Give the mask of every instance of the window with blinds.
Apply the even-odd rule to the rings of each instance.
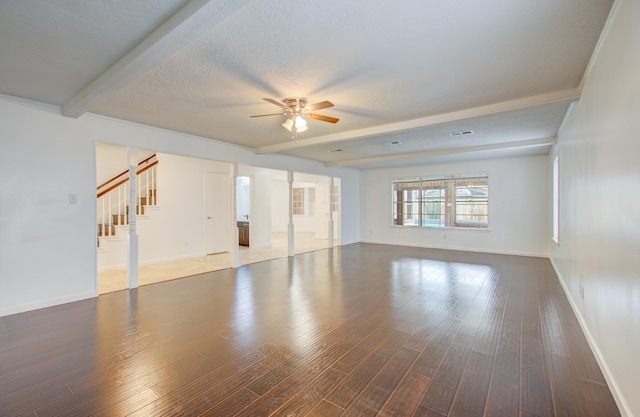
[[[392,181],[392,220],[394,226],[430,227],[488,228],[489,206],[488,174],[475,174],[462,176],[398,178]]]

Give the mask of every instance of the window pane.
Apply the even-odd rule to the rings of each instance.
[[[429,227],[444,227],[446,224],[445,214],[446,215],[446,188],[430,188],[424,190],[422,202],[423,207],[422,212],[422,226]],[[431,184],[426,184],[424,185],[428,186]]]
[[[293,188],[293,194],[292,198],[293,202],[293,215],[304,215],[305,210],[304,197],[304,188]]]
[[[470,227],[487,227],[488,223],[488,178],[464,178],[455,180],[455,190],[456,194],[455,209],[455,226]]]
[[[418,226],[419,222],[420,186],[420,181],[411,181],[409,182],[396,182],[393,186],[393,219],[395,225]]]

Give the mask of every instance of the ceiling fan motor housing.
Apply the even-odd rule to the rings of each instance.
[[[302,112],[306,106],[307,106],[308,102],[306,98],[298,97],[288,97],[283,100],[283,103],[289,108],[291,112],[296,114]]]

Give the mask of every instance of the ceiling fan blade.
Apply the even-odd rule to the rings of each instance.
[[[333,107],[335,105],[334,104],[328,101],[324,101],[307,106],[304,108],[311,112],[317,110]]]
[[[254,118],[258,117],[275,116],[279,116],[286,115],[286,113],[275,113],[271,114],[267,114],[257,115],[252,115],[248,117]]]
[[[318,120],[331,123],[337,123],[339,120],[340,119],[328,116],[321,115],[313,113],[309,113],[308,115],[312,118]]]
[[[268,98],[263,98],[263,100],[264,100],[275,105],[280,107],[284,109],[288,109],[288,107],[284,104],[275,100]]]

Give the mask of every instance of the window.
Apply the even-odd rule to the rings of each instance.
[[[315,188],[309,188],[293,188],[293,215],[315,215]]]
[[[488,209],[489,203],[488,194],[488,175],[484,174],[461,176],[405,178],[396,179],[392,180],[393,224],[401,226],[436,227],[488,228]]]
[[[333,185],[332,190],[332,210],[333,212],[337,212],[339,207],[339,202],[338,200],[339,196],[338,187],[337,185]]]
[[[558,156],[555,156],[553,164],[553,223],[552,238],[555,243],[559,243],[559,161]]]
[[[293,215],[305,215],[305,188],[293,188]]]

